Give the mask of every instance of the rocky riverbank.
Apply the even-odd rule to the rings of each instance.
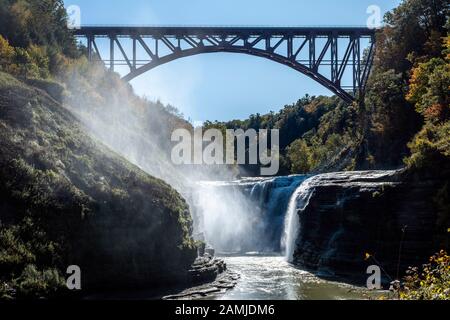
[[[214,281],[218,275],[226,271],[226,265],[224,261],[220,259],[215,258],[207,253],[202,256],[197,258],[188,272],[192,280],[192,284],[196,284]]]
[[[204,299],[208,299],[213,296],[223,294],[229,290],[233,289],[237,284],[240,277],[241,276],[237,273],[229,271],[225,271],[218,276],[213,282],[201,284],[182,291],[176,294],[166,296],[161,299],[166,300],[187,300]]]
[[[219,294],[235,287],[240,276],[237,273],[228,271],[227,266],[224,260],[217,258],[213,256],[213,250],[209,249],[210,253],[202,253],[195,261],[188,272],[190,276],[192,287],[185,289],[178,293],[165,296],[161,299],[167,300],[190,299],[195,299],[206,298],[212,294]]]

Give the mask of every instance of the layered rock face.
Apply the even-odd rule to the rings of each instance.
[[[308,185],[309,201],[303,210],[304,200],[300,201],[303,208],[297,211],[300,223],[293,256],[294,263],[317,271],[321,274],[349,278],[361,282],[367,279],[366,269],[368,265],[380,264],[391,278],[396,278],[399,269],[400,274],[409,266],[420,265],[436,250],[433,233],[436,226],[436,211],[433,205],[433,200],[438,182],[433,180],[422,180],[410,177],[403,171],[369,171],[363,172],[335,173],[318,175],[307,181]],[[365,260],[366,252],[373,256]],[[384,275],[386,282],[390,278]]]
[[[191,274],[193,284],[203,283],[207,282],[211,282],[215,280],[218,275],[224,272],[227,268],[225,263],[222,259],[218,259],[208,254],[204,254],[203,256],[197,258],[189,271],[190,276]]]

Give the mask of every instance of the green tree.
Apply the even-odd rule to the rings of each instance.
[[[411,151],[411,155],[405,159],[406,164],[411,168],[427,168],[431,171],[437,171],[443,173],[445,173],[450,161],[450,121],[444,122],[446,123],[435,125],[430,123],[426,124],[408,145]]]
[[[367,92],[365,100],[365,116],[368,122],[364,125],[368,127],[365,133],[365,138],[367,142],[367,153],[373,155],[374,160],[378,167],[394,167],[402,165],[402,158],[408,154],[407,143],[421,127],[420,119],[410,104],[405,101],[405,96],[407,92],[407,84],[402,78],[401,73],[397,73],[392,69],[387,71],[376,70],[371,77],[369,82],[370,90]]]
[[[287,157],[289,161],[291,168],[291,173],[307,173],[311,171],[312,167],[312,155],[311,151],[306,142],[302,139],[298,139],[293,142],[287,149]]]
[[[10,72],[11,66],[13,63],[15,53],[14,49],[5,38],[0,35],[0,70],[8,72]]]
[[[417,112],[424,116],[427,121],[434,122],[439,122],[448,119],[450,112],[450,97],[448,93],[450,86],[450,61],[446,61],[441,58],[433,58],[427,62],[419,64],[417,67],[413,69],[412,76],[410,82],[410,88],[407,97],[408,101],[414,104]]]
[[[67,14],[62,0],[42,0],[38,1],[32,0],[0,0],[0,34],[9,40],[10,44],[15,47],[27,48],[32,44],[53,48],[69,57],[78,57],[79,55],[74,37],[67,27]]]
[[[445,26],[448,14],[448,9],[450,4],[449,0],[403,0],[401,4],[390,12],[385,15],[385,22],[387,26],[377,35],[377,44],[376,65],[384,70],[392,69],[403,74],[405,78],[408,77],[408,72],[417,58],[425,57],[432,57],[439,56],[441,52],[440,45],[440,40],[446,33]]]
[[[408,145],[411,151],[411,156],[405,159],[406,164],[410,167],[419,168],[427,167],[433,169],[437,168],[444,173],[450,161],[450,100],[448,92],[450,85],[450,60],[448,56],[449,42],[449,37],[446,37],[444,43],[446,47],[442,54],[443,58],[433,58],[428,61],[419,64],[413,69],[407,99],[415,105],[415,110],[425,118],[425,125],[421,130]]]

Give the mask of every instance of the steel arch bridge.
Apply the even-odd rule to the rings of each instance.
[[[130,72],[122,78],[128,81],[158,66],[180,58],[204,53],[225,52],[248,54],[268,59],[287,66],[311,78],[330,90],[349,104],[359,95],[363,94],[373,61],[375,38],[375,30],[361,27],[255,27],[165,26],[134,27],[118,26],[84,26],[74,32],[77,37],[86,39],[89,60],[102,60],[112,71],[117,66],[123,65],[128,66]],[[109,53],[108,60],[100,51],[97,43],[101,38],[109,40]],[[343,84],[344,73],[351,79],[349,86]],[[364,38],[368,44],[363,47]],[[143,53],[138,58],[138,50]]]

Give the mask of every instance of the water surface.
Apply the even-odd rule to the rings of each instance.
[[[306,271],[298,269],[286,262],[284,257],[278,256],[242,256],[240,257],[225,257],[228,269],[231,271],[239,273],[241,277],[238,282],[235,288],[212,298],[227,300],[331,300],[354,299],[368,299],[367,292],[362,288],[321,279]]]

